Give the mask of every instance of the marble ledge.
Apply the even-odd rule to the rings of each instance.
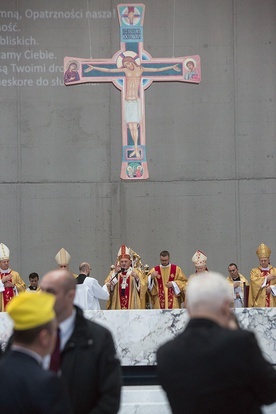
[[[118,414],[171,414],[172,412],[168,401],[165,393],[161,387],[157,385],[158,386],[143,386],[123,387],[122,389],[120,410]],[[271,405],[262,407],[262,414],[276,414],[276,404]]]
[[[187,309],[177,309],[175,310],[150,310],[110,311],[105,310],[95,311],[85,311],[85,315],[88,319],[93,320],[106,327],[111,331],[115,342],[117,353],[121,361],[121,364],[125,366],[146,365],[154,365],[156,361],[155,356],[156,349],[163,343],[174,337],[183,330],[188,320]],[[243,308],[234,310],[242,328],[254,331],[264,355],[271,363],[276,364],[276,308]],[[12,330],[12,325],[11,321],[6,313],[0,313],[0,342],[4,348],[8,340]]]

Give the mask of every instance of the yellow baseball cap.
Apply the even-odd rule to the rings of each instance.
[[[43,292],[28,292],[30,291],[21,293],[13,298],[8,304],[6,308],[8,315],[13,319],[14,323],[14,330],[26,330],[38,327],[45,324],[49,322],[55,318],[54,306],[55,302],[55,296],[49,293]]]

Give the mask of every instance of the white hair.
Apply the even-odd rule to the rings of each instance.
[[[216,310],[220,308],[222,304],[226,301],[234,301],[233,292],[230,284],[222,274],[214,272],[208,272],[210,273],[201,274],[194,276],[189,280],[186,291],[186,296],[187,308],[191,311],[199,307],[204,306],[211,310],[211,309]]]

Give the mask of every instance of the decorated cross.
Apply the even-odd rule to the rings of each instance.
[[[64,84],[69,85],[96,82],[112,82],[121,92],[122,118],[122,155],[121,178],[136,180],[147,179],[149,176],[146,155],[145,106],[144,91],[150,86],[153,81],[177,81],[193,83],[199,83],[201,79],[200,57],[196,55],[176,58],[153,58],[143,48],[143,29],[145,4],[119,4],[117,8],[120,26],[120,50],[110,59],[85,59],[70,57],[64,58]]]

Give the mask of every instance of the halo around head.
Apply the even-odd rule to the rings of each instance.
[[[189,62],[193,62],[193,63],[196,68],[197,64],[196,62],[195,59],[191,58],[187,58],[184,62],[184,66],[187,67],[187,63]]]
[[[76,66],[76,69],[79,70],[79,62],[75,60],[70,60],[67,64],[67,69],[73,64],[77,65]]]
[[[138,65],[140,66],[141,65],[141,61],[139,56],[136,52],[132,51],[125,51],[121,53],[120,54],[117,59],[116,63],[118,68],[124,67],[123,66],[123,59],[126,57],[132,57],[137,64]]]

